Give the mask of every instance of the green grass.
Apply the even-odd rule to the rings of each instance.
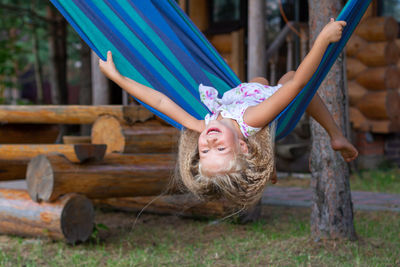
[[[107,225],[108,230],[99,230],[99,240],[72,246],[63,243],[37,239],[25,239],[17,237],[0,236],[0,266],[171,266],[400,266],[400,214],[385,212],[355,212],[355,225],[359,237],[358,241],[329,241],[313,242],[310,237],[309,210],[300,208],[282,208],[265,206],[263,210],[262,220],[248,225],[240,225],[227,222],[212,223],[205,221],[182,219],[172,216],[143,215],[132,231],[132,226],[135,216],[122,213],[101,213],[97,222]]]
[[[350,182],[352,190],[364,191],[381,192],[389,193],[400,194],[400,168],[382,168],[376,170],[362,171],[358,173],[352,174]]]
[[[387,193],[400,194],[400,168],[386,168],[382,167],[374,170],[365,170],[358,172],[353,173],[350,177],[350,185],[352,190],[359,191],[366,191]],[[310,179],[302,179],[291,177],[287,177],[278,180],[277,186],[291,186],[309,188],[310,186]]]

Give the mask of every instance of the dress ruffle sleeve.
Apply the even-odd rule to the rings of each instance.
[[[205,104],[210,111],[212,113],[216,113],[219,106],[220,107],[221,105],[220,101],[218,98],[218,92],[215,88],[207,86],[200,84],[199,87],[200,100]]]

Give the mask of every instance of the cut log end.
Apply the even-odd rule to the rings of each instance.
[[[74,194],[72,198],[71,196],[66,203],[61,215],[61,226],[62,232],[67,242],[72,244],[86,241],[90,236],[93,230],[94,224],[94,209],[92,203],[89,199],[82,195]]]
[[[50,238],[54,240],[62,240],[72,244],[86,241],[92,233],[94,220],[94,211],[92,203],[85,196],[72,193],[63,196],[52,203],[36,203],[31,200],[27,192],[23,190],[0,188],[0,233],[22,236]]]
[[[123,152],[125,145],[125,139],[123,134],[121,125],[118,119],[113,116],[107,115],[103,115],[98,118],[94,124],[92,130],[91,138],[93,144],[106,144],[107,148],[106,153],[117,152]]]
[[[44,201],[48,201],[53,190],[54,182],[53,172],[51,164],[47,158],[47,157],[43,155],[39,155],[34,158],[30,161],[28,165],[26,177],[28,192],[32,200],[36,202]]]

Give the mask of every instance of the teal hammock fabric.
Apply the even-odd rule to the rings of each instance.
[[[201,119],[209,112],[199,99],[198,87],[200,83],[217,88],[221,97],[224,92],[240,84],[239,79],[203,35],[180,8],[175,0],[50,0],[85,41],[97,54],[101,58],[105,60],[107,51],[111,49],[116,66],[121,74],[164,93],[194,117]],[[349,0],[336,20],[345,20],[347,23],[340,41],[329,46],[317,70],[309,82],[298,95],[276,118],[277,123],[276,138],[279,139],[285,136],[295,127],[318,88],[354,30],[369,4],[371,0]],[[147,108],[177,128],[183,126],[143,103]]]

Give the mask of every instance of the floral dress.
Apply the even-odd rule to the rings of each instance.
[[[207,106],[211,113],[206,115],[205,120],[206,125],[212,120],[216,120],[219,114],[224,118],[228,118],[236,120],[244,137],[246,138],[258,132],[261,128],[251,127],[244,122],[243,117],[246,110],[249,106],[254,106],[262,102],[276,92],[283,85],[278,85],[273,87],[264,85],[257,83],[243,83],[238,86],[224,93],[222,98],[218,98],[218,91],[214,88],[200,84],[199,88],[200,98],[203,103]]]

